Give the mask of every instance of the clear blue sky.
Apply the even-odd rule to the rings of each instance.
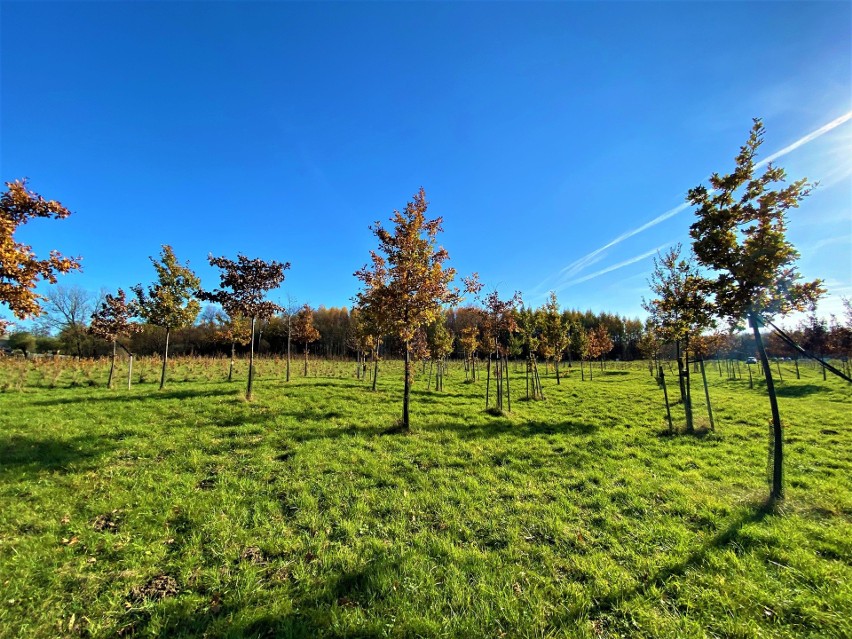
[[[368,225],[386,219],[423,185],[434,215],[444,216],[443,243],[460,275],[478,270],[485,284],[507,294],[519,289],[535,306],[554,288],[564,306],[640,315],[654,249],[687,239],[692,213],[687,209],[632,235],[628,233],[682,204],[687,190],[717,171],[729,171],[756,115],[765,119],[764,158],[852,111],[852,3],[454,3],[2,2],[2,180],[29,176],[31,188],[73,210],[68,220],[31,222],[18,235],[42,254],[52,248],[83,257],[84,272],[63,277],[61,283],[96,290],[150,282],[155,274],[147,258],[167,242],[195,268],[208,288],[219,282],[206,260],[208,253],[290,261],[293,266],[280,293],[314,305],[348,305],[359,284],[352,275],[376,244]],[[852,119],[779,158],[791,178],[806,176],[823,184],[791,217],[789,235],[801,252],[804,276],[825,278],[832,296],[823,309],[838,310],[840,295],[852,295]]]

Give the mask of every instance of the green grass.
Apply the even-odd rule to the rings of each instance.
[[[442,394],[427,391],[421,378],[413,389],[412,435],[386,433],[401,414],[401,369],[398,363],[384,363],[376,393],[352,377],[354,365],[312,363],[312,376],[284,382],[282,362],[261,361],[253,402],[243,401],[245,364],[239,364],[240,382],[224,383],[228,362],[177,361],[165,391],[157,391],[156,360],[142,362],[137,369],[147,381],[127,389],[105,390],[106,363],[6,362],[0,368],[0,488],[0,637],[848,637],[852,636],[852,450],[850,385],[806,367],[799,381],[787,365],[779,391],[785,431],[787,499],[775,508],[766,505],[769,410],[763,384],[729,380],[708,368],[717,431],[668,435],[661,391],[642,365],[614,365],[582,383],[576,370],[558,387],[551,376],[543,379],[546,402],[523,402],[523,375],[513,373],[512,413],[496,417],[484,412],[484,380],[469,385],[455,364]],[[703,391],[695,384],[696,414],[703,415]],[[675,424],[683,424],[683,410],[674,407]]]

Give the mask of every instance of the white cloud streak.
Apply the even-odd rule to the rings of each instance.
[[[590,280],[599,276],[638,262],[651,256],[656,254],[665,247],[669,246],[673,242],[667,242],[651,250],[603,269],[574,280],[567,281],[560,286],[559,290]]]
[[[533,292],[541,291],[546,284],[555,280],[560,281],[554,288],[558,290],[589,280],[640,260],[653,254],[660,249],[654,249],[642,255],[577,279],[572,279],[593,264],[603,259],[607,250],[636,235],[656,226],[689,208],[689,204],[685,202],[661,214],[637,228],[625,232],[609,242],[562,268],[557,274],[548,277],[533,288]],[[757,163],[755,167],[760,167],[786,155],[806,144],[822,136],[852,119],[852,110],[802,137]]]
[[[777,159],[786,155],[804,145],[818,138],[848,121],[852,118],[852,110],[799,139],[775,153],[756,163],[755,167],[761,167]]]

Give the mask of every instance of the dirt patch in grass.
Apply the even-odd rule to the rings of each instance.
[[[117,532],[120,524],[121,515],[118,510],[113,510],[112,512],[98,515],[92,522],[92,526],[96,532]]]
[[[179,585],[175,578],[165,574],[161,574],[153,577],[144,584],[140,586],[134,586],[130,591],[128,598],[131,602],[140,603],[146,600],[152,600],[159,601],[169,597],[179,594]]]

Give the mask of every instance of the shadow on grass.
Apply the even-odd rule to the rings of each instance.
[[[804,397],[824,392],[829,391],[826,387],[812,384],[788,386],[781,383],[776,382],[776,395],[780,397],[795,398]],[[761,386],[765,388],[765,384]]]
[[[630,588],[617,590],[599,599],[587,612],[590,619],[595,619],[607,613],[613,612],[615,608],[636,597],[643,595],[653,588],[664,588],[669,579],[683,575],[690,569],[700,566],[705,563],[711,553],[724,548],[737,541],[741,530],[747,525],[763,521],[767,517],[777,513],[777,505],[774,500],[768,499],[754,505],[718,532],[709,540],[690,554],[683,560],[662,568],[654,574],[641,576],[639,585]]]
[[[498,417],[491,423],[486,424],[448,423],[426,426],[422,429],[432,432],[437,431],[450,431],[454,432],[463,439],[476,439],[490,437],[500,437],[508,435],[519,437],[533,437],[546,435],[561,434],[589,435],[597,432],[599,427],[596,425],[583,422],[570,420],[557,423],[527,422],[518,424]]]
[[[15,435],[0,440],[0,475],[17,476],[45,472],[80,470],[81,466],[89,467],[94,465],[94,460],[113,448],[112,443],[133,434],[121,431],[108,437],[86,435],[65,439],[40,439],[35,437]]]
[[[235,389],[220,389],[200,391],[196,390],[186,389],[182,390],[169,390],[157,391],[143,395],[128,395],[116,390],[114,395],[95,397],[87,396],[68,398],[59,398],[33,401],[29,404],[36,406],[54,406],[100,402],[118,402],[125,403],[159,401],[176,399],[181,400],[199,398],[204,398],[228,396],[238,397],[242,394]]]
[[[157,636],[170,637],[194,637],[225,636],[237,639],[279,637],[312,639],[316,637],[339,639],[356,637],[370,639],[388,636],[387,620],[373,614],[351,626],[341,623],[342,611],[348,609],[369,611],[371,607],[393,595],[394,583],[403,579],[399,563],[384,556],[375,554],[362,562],[363,566],[330,575],[322,581],[297,590],[288,596],[291,610],[279,614],[249,603],[222,601],[214,608],[204,603],[191,607],[175,605],[139,608],[125,612],[121,634],[128,636],[149,636],[155,628]],[[417,623],[400,620],[394,627],[394,636],[421,636]],[[271,565],[266,572],[265,580],[275,580],[275,568]]]
[[[695,428],[691,431],[687,431],[685,427],[675,427],[672,431],[667,428],[655,431],[658,438],[668,438],[685,437],[694,440],[718,440],[722,437],[714,430],[712,430],[708,427],[699,427]]]

